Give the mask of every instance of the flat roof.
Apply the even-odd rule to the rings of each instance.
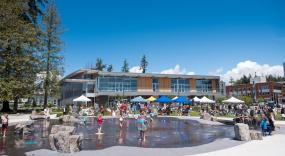
[[[174,78],[186,78],[203,79],[220,79],[220,76],[201,75],[194,75],[176,74],[168,74],[150,73],[138,73],[120,72],[111,72],[101,71],[90,69],[80,69],[64,77],[63,80],[65,79],[69,79],[78,74],[84,73],[89,74],[93,74],[91,73],[97,74],[101,76],[121,76],[138,77],[149,77]]]

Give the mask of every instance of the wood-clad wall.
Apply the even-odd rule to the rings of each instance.
[[[138,87],[138,92],[152,92],[152,78],[150,77],[139,77],[137,82],[138,84],[137,83]]]
[[[192,78],[193,79],[189,79],[190,88],[190,92],[196,92],[196,80]]]
[[[159,91],[162,92],[171,92],[171,79],[169,78],[159,78]]]
[[[216,81],[218,80],[213,79],[212,82],[212,92],[215,93],[217,92],[217,82]]]

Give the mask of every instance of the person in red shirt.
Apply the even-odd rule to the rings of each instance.
[[[101,114],[100,114],[97,119],[98,129],[98,133],[101,133],[101,130],[104,120]]]

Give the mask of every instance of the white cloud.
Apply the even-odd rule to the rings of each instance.
[[[191,71],[189,71],[187,72],[185,68],[182,69],[178,63],[174,68],[167,69],[160,72],[162,74],[181,74],[194,75],[195,73]]]
[[[221,75],[221,79],[225,81],[225,82],[229,82],[229,81],[231,77],[235,80],[240,78],[244,75],[247,75],[247,77],[250,73],[253,77],[255,74],[255,73],[260,76],[265,76],[271,74],[275,76],[283,76],[283,67],[280,65],[275,65],[271,66],[267,64],[259,64],[256,62],[252,62],[254,61],[246,60],[248,61],[241,62],[237,64],[234,68],[226,72],[225,74]]]
[[[135,66],[131,68],[130,67],[130,72],[133,73],[142,73],[142,68],[141,70],[140,66]]]
[[[214,75],[221,76],[222,75],[224,71],[222,67],[219,68],[213,71],[209,72],[209,75]]]

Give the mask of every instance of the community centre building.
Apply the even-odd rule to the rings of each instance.
[[[169,96],[186,96],[190,98],[197,96],[207,96],[213,99],[217,96],[219,96],[219,88],[220,76],[185,75],[169,74],[139,73],[110,72],[92,70],[94,69],[80,69],[68,75],[61,80],[62,89],[61,98],[61,105],[72,104],[73,99],[81,95],[84,95],[92,100],[92,102],[100,104],[107,105],[111,103],[119,96],[123,97],[127,99],[131,98],[135,96],[142,96],[144,97],[166,95]]]

